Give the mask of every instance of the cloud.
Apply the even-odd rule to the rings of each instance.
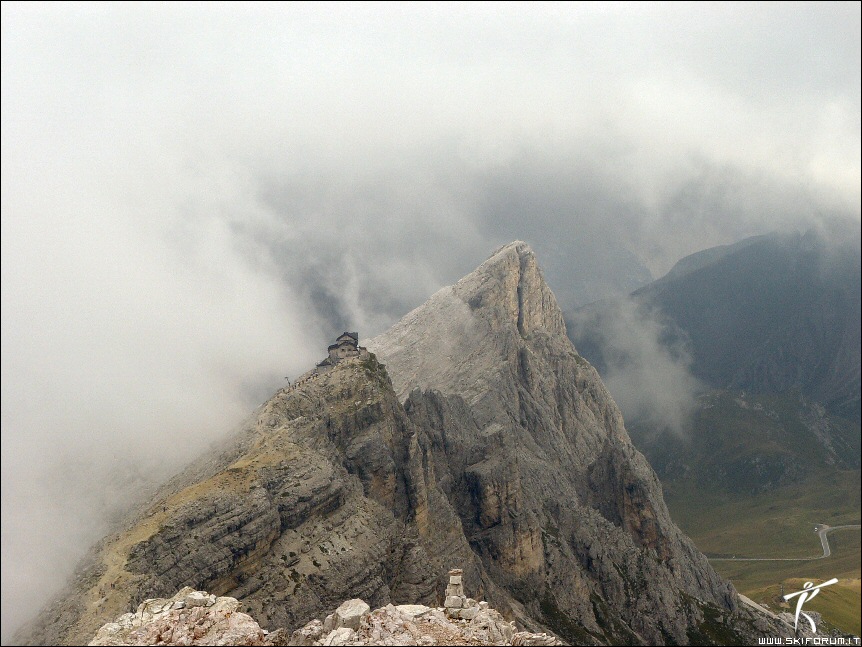
[[[74,181],[56,182],[46,194],[34,199],[20,191],[3,189],[3,301],[2,317],[3,605],[11,620],[31,613],[70,571],[84,548],[102,535],[111,514],[126,506],[137,490],[169,474],[229,431],[288,376],[306,369],[321,344],[301,321],[301,303],[285,284],[269,279],[246,264],[220,220],[205,217],[212,197],[193,185],[177,195],[156,195],[138,202],[127,199],[128,182],[98,188],[77,174]],[[193,239],[173,236],[177,223],[189,219],[176,205],[196,204]]]
[[[73,568],[75,561],[135,492],[173,470],[225,434],[281,383],[318,360],[332,334],[348,328],[370,337],[476,266],[493,248],[517,238],[532,243],[553,289],[567,308],[635,287],[667,270],[682,255],[765,231],[836,221],[858,223],[860,194],[859,5],[641,8],[636,5],[500,6],[344,5],[323,13],[316,5],[51,5],[2,3],[2,208],[3,640]],[[671,385],[678,363],[656,355],[648,337],[631,353],[640,365],[664,365]]]
[[[676,330],[671,334],[671,326],[660,314],[642,307],[635,298],[625,297],[587,307],[570,314],[567,319],[567,325],[578,349],[600,372],[602,378],[627,421],[637,421],[654,432],[669,431],[683,437],[696,405],[696,396],[705,388],[691,373],[692,358],[684,338]]]

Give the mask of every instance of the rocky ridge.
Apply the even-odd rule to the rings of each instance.
[[[448,596],[448,606],[435,608],[417,604],[389,605],[372,611],[361,598],[345,601],[323,621],[316,618],[291,634],[283,628],[270,632],[262,629],[252,617],[239,611],[240,601],[230,597],[217,597],[205,592],[184,588],[171,598],[145,600],[134,613],[126,613],[100,628],[89,645],[357,645],[561,645],[560,641],[549,635],[518,631],[514,622],[507,621],[486,602],[479,602],[463,596]],[[459,575],[451,575],[449,589],[456,590],[461,586]],[[452,606],[457,597],[458,607]]]
[[[474,559],[451,507],[433,483],[433,463],[424,454],[417,434],[393,392],[384,368],[372,358],[346,361],[295,389],[283,389],[264,405],[236,438],[219,452],[201,459],[163,488],[147,508],[137,513],[124,528],[101,541],[71,587],[79,593],[54,601],[25,639],[34,643],[82,644],[106,619],[135,609],[145,598],[166,597],[185,586],[239,598],[244,612],[252,613],[264,627],[297,626],[347,598],[360,597],[379,607],[393,601],[435,603],[449,559],[458,560],[475,574]]]
[[[165,598],[185,585],[232,597],[265,628],[302,626],[346,599],[362,599],[377,608],[409,603],[438,608],[446,571],[453,562],[463,566],[467,598],[484,600],[531,632],[552,630],[568,641],[589,645],[621,641],[652,644],[748,640],[770,623],[737,606],[735,594],[669,518],[655,474],[629,440],[618,409],[593,368],[579,356],[566,337],[562,315],[528,245],[517,242],[504,247],[456,285],[442,290],[385,334],[367,343],[371,356],[344,361],[295,388],[278,391],[227,445],[193,463],[94,549],[67,592],[16,638],[24,644],[81,644],[109,619],[133,611],[146,599]]]
[[[270,639],[279,637],[283,631],[269,636],[250,615],[238,611],[240,604],[235,598],[220,597],[186,587],[169,599],[149,599],[142,602],[134,613],[123,614],[100,628],[88,645],[264,645],[279,644]]]
[[[372,612],[367,604],[358,599],[345,602],[322,622],[316,619],[292,633],[289,644],[294,645],[550,645],[562,645],[556,637],[547,634],[518,631],[515,621],[508,621],[485,601],[477,601],[464,595],[461,569],[452,569],[450,575],[443,607],[431,608],[423,605],[409,604],[395,606],[390,604]]]

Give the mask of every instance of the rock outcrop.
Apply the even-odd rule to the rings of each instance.
[[[519,632],[514,622],[505,620],[502,615],[483,601],[479,602],[464,598],[461,581],[462,569],[450,571],[450,582],[447,587],[445,607],[434,608],[416,604],[390,605],[372,611],[362,600],[351,600],[344,603],[323,621],[316,619],[292,633],[288,644],[294,645],[562,645],[556,637],[543,633]],[[463,610],[474,609],[470,614],[464,615]]]
[[[298,646],[327,645],[523,645],[550,646],[563,644],[553,636],[516,630],[515,622],[507,621],[485,602],[481,602],[482,609],[469,619],[453,619],[444,609],[412,604],[386,606],[372,611],[364,601],[355,598],[344,602],[322,622],[316,618],[291,634],[282,628],[271,632],[262,629],[252,617],[238,611],[239,600],[185,588],[170,599],[148,599],[141,604],[135,613],[126,613],[101,627],[89,645],[235,645],[262,646],[293,645]]]
[[[746,641],[747,611],[736,608],[736,595],[669,519],[656,476],[628,439],[620,413],[592,367],[579,356],[566,337],[562,315],[528,246],[513,242],[455,285],[440,291],[384,335],[367,343],[370,356],[345,360],[297,387],[278,391],[227,446],[200,459],[164,487],[147,507],[134,513],[123,528],[100,542],[72,584],[73,593],[57,599],[19,639],[27,643],[82,643],[110,618],[135,610],[144,599],[168,596],[185,585],[232,597],[266,629],[302,626],[353,597],[380,608],[407,604],[438,608],[450,565],[461,565],[464,579],[441,614],[447,621],[476,623],[488,610],[467,602],[482,599],[529,631],[552,630],[568,641],[588,644],[614,642],[655,643],[717,642],[716,634]],[[331,620],[330,633],[355,631],[347,616]]]
[[[101,627],[89,645],[269,645],[266,634],[252,617],[237,610],[240,604],[238,600],[228,597],[220,597],[186,587],[169,599],[149,599],[140,604],[135,613],[126,613]]]

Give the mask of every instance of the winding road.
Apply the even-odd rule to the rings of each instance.
[[[797,558],[761,558],[739,557],[712,558],[708,557],[709,561],[808,561],[827,558],[831,555],[831,551],[827,536],[829,532],[842,529],[862,529],[862,525],[852,525],[830,526],[823,524],[817,524],[814,528],[815,533],[819,534],[823,550],[823,554],[818,556]]]

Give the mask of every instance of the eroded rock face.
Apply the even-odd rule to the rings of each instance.
[[[699,603],[733,614],[736,595],[670,520],[656,475],[630,442],[618,409],[593,368],[579,356],[566,337],[562,315],[537,266],[533,252],[525,243],[513,243],[497,251],[475,272],[438,294],[368,345],[387,366],[410,419],[428,435],[440,488],[456,508],[466,535],[489,577],[528,609],[528,613],[574,641],[688,642],[688,635],[702,620]]]
[[[145,598],[164,598],[185,585],[232,597],[266,629],[297,627],[335,610],[344,599],[359,598],[378,608],[393,603],[438,607],[447,571],[456,563],[463,569],[463,601],[484,599],[532,632],[549,627],[576,642],[685,643],[703,624],[703,608],[733,628],[735,595],[669,519],[655,474],[629,441],[620,413],[591,366],[579,357],[565,335],[564,320],[528,246],[518,242],[501,249],[472,274],[440,292],[367,347],[388,361],[389,372],[372,356],[344,361],[296,388],[277,392],[226,446],[201,458],[166,485],[146,508],[134,512],[123,529],[102,541],[77,575],[71,591],[51,605],[20,639],[23,643],[84,643],[107,620],[137,608]],[[457,622],[482,622],[487,608],[462,603]],[[334,624],[325,633],[334,641],[348,640],[353,627]]]
[[[89,567],[78,573],[75,594],[58,601],[24,640],[37,643],[84,643],[106,619],[135,608],[145,598],[163,597],[186,585],[240,598],[243,612],[252,613],[265,628],[298,626],[347,598],[360,598],[378,606],[392,602],[436,604],[450,560],[462,563],[478,584],[481,580],[478,561],[471,551],[452,505],[436,484],[435,466],[425,437],[408,419],[383,367],[372,357],[346,361],[297,389],[281,391],[265,404],[236,439],[219,453],[202,458],[165,487],[148,508],[139,512],[123,531],[107,538],[96,548]]]

